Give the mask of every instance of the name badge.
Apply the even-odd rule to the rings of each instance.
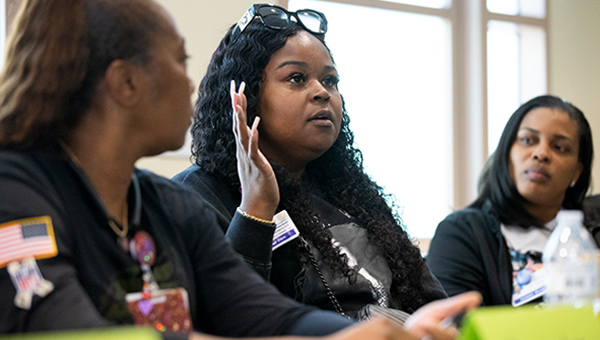
[[[274,216],[274,221],[276,226],[273,238],[272,247],[272,251],[298,237],[300,233],[288,214],[287,211],[283,210]]]
[[[169,331],[187,334],[192,332],[192,324],[189,309],[188,294],[184,288],[152,291],[150,297],[146,298],[144,292],[130,293],[126,295],[126,300],[128,308],[134,320],[135,325],[140,326],[149,326],[162,332]]]
[[[537,266],[533,268],[524,268],[517,272],[513,280],[513,285],[512,306],[517,307],[543,296],[546,291],[545,278],[545,268],[543,268],[541,264],[537,264]]]

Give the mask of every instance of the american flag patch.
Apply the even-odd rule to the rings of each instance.
[[[0,225],[0,268],[4,267],[11,262],[20,260],[26,257],[33,257],[36,259],[41,259],[56,256],[57,252],[56,243],[51,218],[48,216],[41,216],[13,221],[6,223]]]

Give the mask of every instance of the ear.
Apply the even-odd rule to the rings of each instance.
[[[124,107],[130,108],[139,104],[141,100],[148,97],[148,86],[151,83],[148,78],[149,77],[142,67],[125,60],[114,60],[108,67],[105,73],[105,80],[108,94],[115,102]]]

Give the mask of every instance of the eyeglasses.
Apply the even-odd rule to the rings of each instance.
[[[235,41],[253,19],[258,16],[266,27],[273,29],[280,30],[292,24],[299,24],[309,31],[316,34],[325,34],[327,31],[327,20],[323,13],[313,10],[307,9],[299,10],[295,12],[289,12],[285,9],[279,6],[271,4],[254,4],[243,16],[238,22],[232,34],[231,42]]]

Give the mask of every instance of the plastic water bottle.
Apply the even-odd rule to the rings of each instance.
[[[566,304],[580,307],[585,304],[597,304],[599,289],[599,264],[598,249],[592,237],[583,224],[583,212],[576,210],[561,210],[557,216],[558,224],[549,239],[544,250],[542,260],[545,271],[546,291],[543,301],[548,305],[555,305]]]

